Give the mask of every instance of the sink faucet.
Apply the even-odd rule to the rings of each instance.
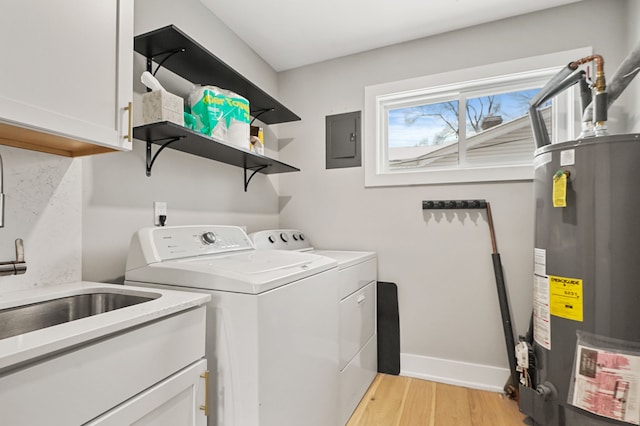
[[[15,239],[16,261],[10,261],[0,262],[0,276],[11,275],[20,275],[26,273],[27,269],[27,265],[24,259],[24,248],[22,239]]]

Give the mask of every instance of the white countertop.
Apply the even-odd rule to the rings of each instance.
[[[119,309],[45,328],[9,338],[0,339],[0,373],[25,362],[99,338],[194,307],[202,305],[210,300],[210,295],[197,293],[88,282],[77,282],[4,293],[0,293],[0,310],[12,307],[81,294],[98,292],[138,294],[142,295],[152,293],[161,295],[156,299]]]

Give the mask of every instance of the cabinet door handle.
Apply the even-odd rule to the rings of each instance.
[[[123,109],[128,112],[128,123],[127,134],[122,137],[128,141],[128,142],[132,142],[132,102],[128,102],[128,105]]]
[[[209,378],[210,374],[209,370],[207,370],[201,374],[200,377],[205,379],[205,404],[200,406],[199,408],[204,411],[204,415],[208,417],[209,415]]]
[[[358,296],[357,301],[356,299],[357,303],[357,304],[361,304],[365,301],[366,297],[364,294],[360,294],[362,295]]]

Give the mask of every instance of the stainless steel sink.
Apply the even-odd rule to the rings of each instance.
[[[161,296],[154,293],[148,293],[144,296],[136,294],[106,293],[90,293],[71,296],[25,305],[0,310],[0,339],[6,338],[95,315],[150,301]]]

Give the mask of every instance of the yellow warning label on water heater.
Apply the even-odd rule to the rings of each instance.
[[[567,189],[567,174],[562,171],[558,171],[553,178],[553,207],[566,207]]]
[[[551,315],[582,322],[583,320],[583,284],[581,279],[553,276],[549,276],[549,293],[550,297],[549,304]]]

